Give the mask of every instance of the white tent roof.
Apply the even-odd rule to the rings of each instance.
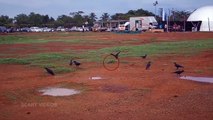
[[[211,6],[206,6],[199,8],[192,13],[187,20],[188,21],[202,21],[201,28],[200,26],[200,31],[209,31],[210,28],[210,31],[213,31],[213,5]]]

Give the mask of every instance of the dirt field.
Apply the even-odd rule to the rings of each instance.
[[[121,63],[119,68],[114,71],[107,71],[103,66],[101,62],[85,62],[74,72],[52,76],[48,75],[44,70],[38,67],[32,67],[27,65],[7,64],[0,64],[0,120],[55,120],[53,119],[62,120],[213,120],[213,83],[204,83],[186,80],[181,79],[172,73],[176,69],[172,63],[175,61],[185,66],[183,76],[194,76],[213,77],[213,48],[196,54],[188,55],[178,55],[168,54],[160,56],[148,56],[145,60],[138,57],[130,57],[120,58]],[[155,42],[171,42],[188,40],[213,39],[213,33],[155,33],[133,34],[96,33],[86,33],[86,35],[78,33],[69,33],[63,36],[57,37],[50,35],[54,33],[46,33],[45,39],[59,39],[68,40],[72,39],[91,40],[99,40],[103,43],[73,44],[67,44],[63,42],[51,42],[35,44],[0,44],[0,52],[5,55],[0,58],[15,57],[21,57],[29,54],[51,52],[65,51],[70,49],[80,52],[90,50],[97,50],[101,48],[129,45],[130,46],[147,44]],[[73,88],[81,91],[81,93],[76,95],[63,97],[43,96],[38,90],[43,87],[58,87]],[[149,70],[145,70],[145,66],[148,61],[152,61],[152,65]],[[29,36],[39,35],[41,33],[31,33],[22,35]],[[98,77],[104,78],[100,80],[91,80],[91,77]]]

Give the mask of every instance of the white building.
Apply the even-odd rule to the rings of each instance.
[[[195,30],[199,31],[213,31],[213,5],[211,6],[206,6],[199,8],[192,13],[187,20],[188,21],[192,22],[193,26],[194,26]],[[197,29],[199,25],[197,24],[193,24],[193,22],[198,22],[198,21],[202,22],[200,24],[200,29],[198,30]]]

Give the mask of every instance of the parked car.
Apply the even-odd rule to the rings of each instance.
[[[83,28],[81,27],[77,27],[77,31],[79,32],[83,32]]]
[[[61,26],[60,26],[58,27],[57,27],[56,31],[60,31],[65,32],[63,31],[67,31],[69,30]]]
[[[7,31],[6,27],[2,26],[0,26],[0,32],[2,33],[7,32]]]
[[[52,28],[45,27],[41,29],[43,29],[43,32],[52,32]]]
[[[21,27],[21,32],[31,32],[31,29],[27,27],[23,27],[22,29]]]
[[[16,28],[7,28],[6,32],[9,33],[16,32],[17,31]]]
[[[42,32],[43,31],[42,28],[36,27],[30,27],[31,31],[34,32]]]
[[[75,26],[73,26],[73,27],[68,30],[72,32],[77,31],[77,27]]]
[[[90,27],[84,27],[84,31],[90,31],[89,28]]]

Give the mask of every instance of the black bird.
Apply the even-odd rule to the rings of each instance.
[[[185,71],[183,70],[179,70],[174,72],[176,74],[178,75],[176,76],[179,76]]]
[[[139,56],[144,59],[147,57],[147,54],[143,55],[145,56]]]
[[[174,63],[174,64],[176,68],[176,69],[183,68],[185,68],[183,66],[178,64],[175,62]]]
[[[80,66],[81,64],[81,63],[77,61],[73,61],[73,62],[76,66]]]
[[[149,61],[146,66],[146,70],[148,70],[149,69],[151,65],[151,61]]]
[[[50,68],[45,67],[46,70],[49,74],[54,75],[56,74],[52,71],[54,70],[48,69]]]
[[[113,55],[117,60],[118,58],[118,57],[121,51],[120,51],[115,54],[111,53],[111,55]]]

